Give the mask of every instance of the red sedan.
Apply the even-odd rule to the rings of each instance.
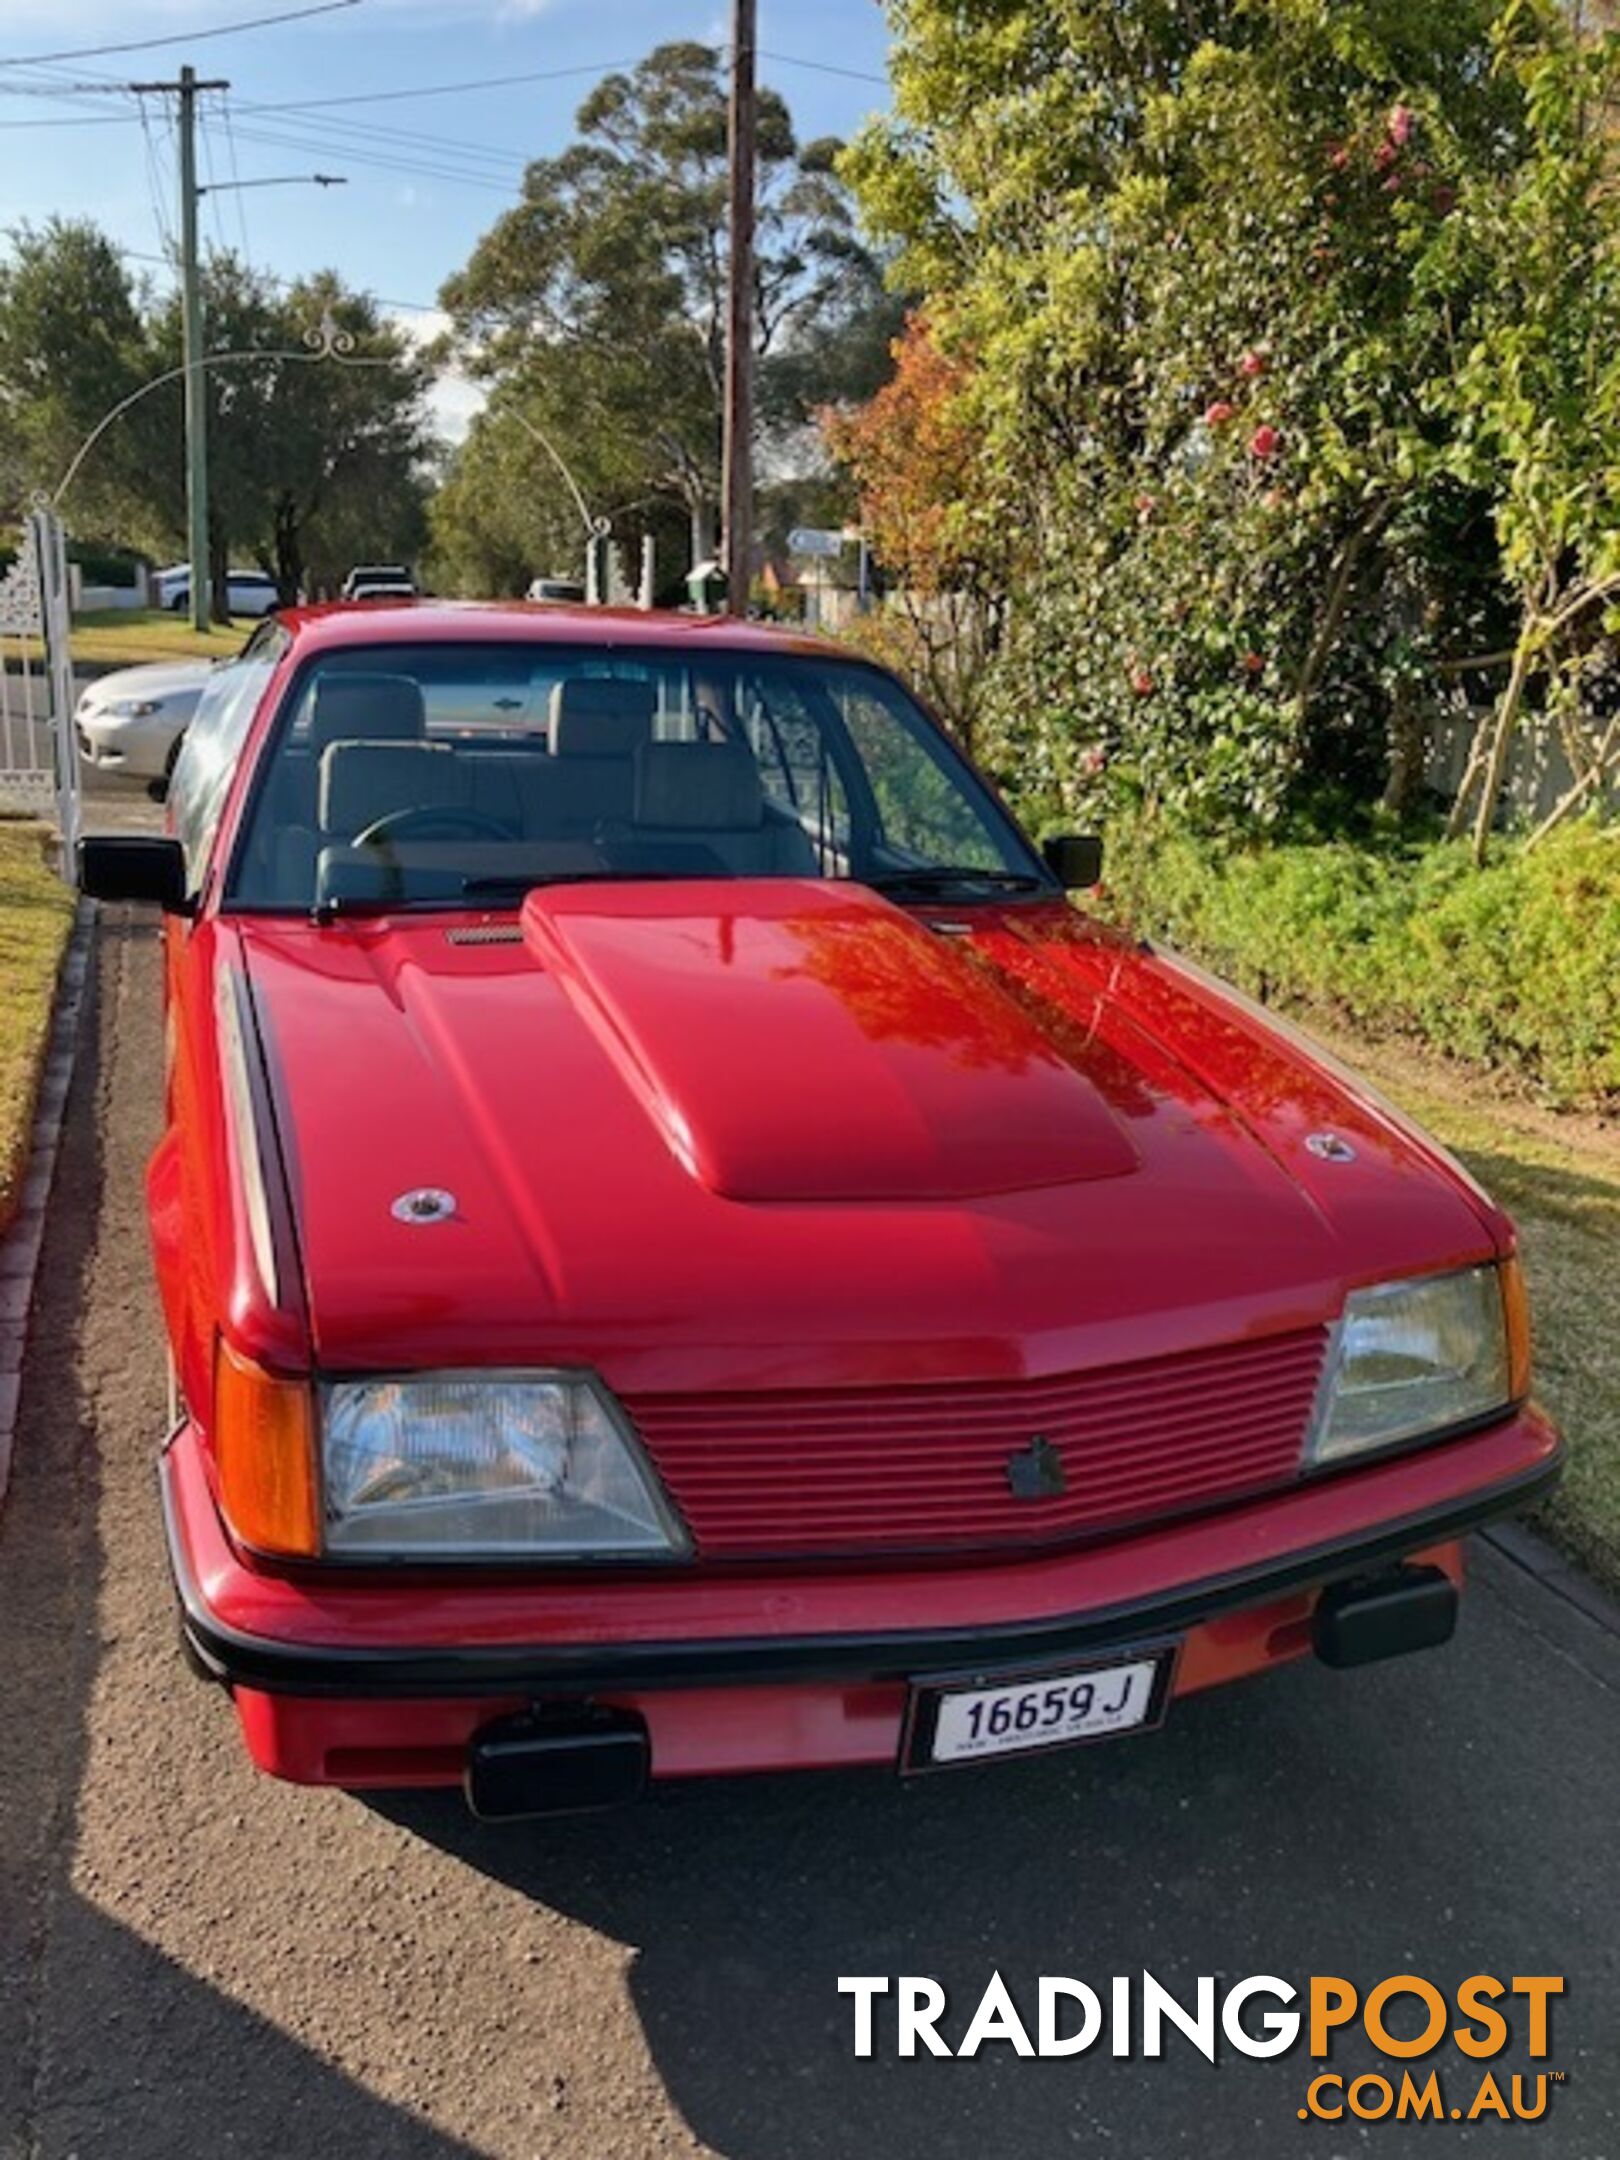
[[[1511,1224],[1452,1160],[1320,1053],[1190,966],[1076,912],[1063,890],[1096,882],[1097,844],[1064,839],[1040,852],[896,680],[830,646],[702,618],[428,605],[285,615],[211,678],[172,781],[170,837],[85,841],[85,889],[167,909],[167,1126],[149,1171],[150,1219],[180,1407],[161,1459],[168,1541],[189,1649],[232,1692],[253,1759],[279,1776],[350,1787],[461,1784],[481,1814],[535,1814],[629,1796],[649,1777],[865,1763],[919,1772],[1141,1730],[1190,1692],[1308,1654],[1341,1666],[1445,1641],[1455,1624],[1463,1533],[1547,1487],[1559,1442],[1529,1398],[1526,1314]]]

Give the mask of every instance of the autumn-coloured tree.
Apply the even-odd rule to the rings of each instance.
[[[1009,553],[1004,522],[994,510],[979,465],[980,447],[960,397],[972,373],[964,358],[945,352],[922,314],[912,314],[892,347],[894,375],[859,409],[823,413],[823,428],[831,450],[855,481],[866,536],[893,589],[889,605],[861,624],[861,641],[907,673],[947,721],[965,748],[973,752],[987,665],[999,645],[1003,624]]]

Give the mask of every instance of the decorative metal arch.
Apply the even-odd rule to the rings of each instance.
[[[394,364],[392,356],[352,357],[357,342],[354,334],[340,327],[327,306],[318,325],[305,332],[303,348],[248,349],[204,356],[197,366],[203,371],[230,365],[273,360],[300,362],[328,362],[352,368],[383,367]],[[183,364],[147,381],[106,413],[80,445],[61,480],[46,499],[53,510],[57,508],[99,439],[126,412],[156,390],[185,377],[191,370]]]

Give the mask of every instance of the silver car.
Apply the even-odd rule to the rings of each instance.
[[[75,708],[74,725],[81,756],[89,766],[148,779],[165,777],[214,663],[200,659],[152,663],[122,669],[90,682]]]

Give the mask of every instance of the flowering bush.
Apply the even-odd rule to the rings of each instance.
[[[1537,436],[1560,427],[1557,368],[1525,366],[1512,377],[1529,399],[1514,443],[1504,423],[1513,390],[1499,359],[1535,311],[1523,269],[1508,277],[1506,211],[1527,194],[1547,210],[1542,236],[1574,265],[1605,236],[1616,198],[1550,176],[1559,105],[1539,61],[1560,81],[1604,65],[1551,0],[1265,0],[1240,10],[1214,0],[1036,0],[1012,13],[988,0],[895,0],[897,114],[869,129],[847,161],[870,222],[900,249],[900,274],[925,294],[933,342],[956,371],[947,399],[970,470],[958,475],[959,500],[999,533],[1007,617],[983,690],[980,745],[1040,816],[1068,824],[1133,799],[1207,826],[1272,827],[1322,788],[1409,796],[1417,767],[1401,750],[1416,705],[1481,657],[1512,645],[1519,606],[1500,509]],[[1581,469],[1620,471],[1620,393],[1587,419]],[[1563,490],[1566,519],[1605,514],[1601,488]],[[1577,320],[1571,276],[1540,311]],[[1463,454],[1488,433],[1496,455]]]

